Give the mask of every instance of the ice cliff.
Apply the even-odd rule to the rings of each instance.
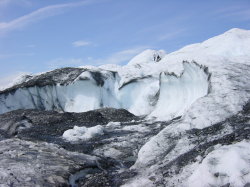
[[[234,77],[248,71],[248,64],[250,57],[249,50],[249,31],[237,29],[233,29],[225,33],[198,44],[194,44],[183,48],[178,51],[168,54],[163,51],[147,50],[136,56],[126,66],[105,65],[98,67],[66,68],[56,70],[39,75],[33,76],[26,76],[21,83],[15,85],[0,92],[0,113],[18,109],[33,109],[52,110],[72,112],[82,112],[105,107],[124,108],[136,115],[146,115],[150,118],[155,117],[160,120],[167,120],[178,116],[185,115],[186,127],[191,125],[197,127],[207,126],[239,111],[248,98],[249,94],[246,83],[249,76],[237,81]],[[213,110],[215,104],[219,109]],[[203,115],[196,116],[197,111]],[[205,104],[208,110],[201,106]],[[191,124],[189,124],[190,119],[193,119]]]
[[[25,81],[10,88],[0,92],[0,113],[18,109],[29,109],[54,110],[68,112],[83,112],[105,107],[122,108],[126,109],[136,115],[145,115],[163,120],[170,119],[182,115],[196,99],[206,95],[208,92],[210,75],[207,67],[198,64],[194,62],[183,62],[183,72],[178,75],[172,72],[161,72],[160,70],[156,73],[152,74],[149,72],[143,75],[135,75],[128,78],[121,70],[115,71],[111,71],[99,68],[94,69],[80,68],[69,68],[61,69],[32,77]],[[145,61],[150,64],[158,63],[161,59],[157,52],[147,51],[139,55],[148,58],[141,58],[147,60],[149,59],[153,61]],[[124,71],[130,72],[130,68],[134,71],[142,71],[140,65],[136,63],[138,56],[130,61],[132,65],[128,65]],[[49,77],[50,81],[43,81]]]
[[[0,128],[0,140],[15,136],[23,140],[42,141],[57,144],[68,150],[98,156],[104,159],[107,169],[103,170],[97,160],[94,165],[95,168],[83,167],[86,175],[87,170],[93,172],[98,168],[98,173],[91,173],[88,179],[84,178],[81,183],[85,186],[94,186],[97,180],[108,186],[195,186],[249,186],[250,182],[249,173],[250,164],[249,160],[250,120],[250,30],[232,29],[224,33],[200,43],[189,45],[177,51],[167,54],[163,51],[147,50],[136,56],[126,66],[110,65],[103,65],[98,67],[86,66],[75,68],[64,68],[36,75],[25,76],[12,86],[0,91]],[[12,147],[17,147],[15,141],[0,141],[4,148],[10,143]],[[27,142],[21,142],[20,151],[29,152],[26,148]],[[17,175],[20,175],[10,166],[3,166],[1,171],[7,167]],[[2,174],[5,181],[9,180],[8,176]],[[72,155],[68,160],[76,160]],[[54,176],[53,180],[58,180],[58,176]],[[60,163],[66,164],[63,159]],[[8,158],[4,153],[3,158]]]

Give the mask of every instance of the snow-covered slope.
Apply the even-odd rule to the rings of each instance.
[[[250,75],[249,77],[250,68],[249,70],[250,58],[250,31],[238,29],[231,29],[223,34],[210,39],[198,44],[194,44],[183,48],[164,57],[161,62],[161,67],[168,63],[169,71],[177,71],[181,70],[181,62],[184,60],[194,60],[199,64],[205,65],[209,68],[209,72],[212,74],[211,79],[211,92],[209,95],[192,106],[186,114],[185,121],[186,123],[185,128],[190,125],[189,121],[192,119],[191,127],[203,128],[228,117],[233,114],[242,109],[242,106],[246,103],[249,98],[249,89],[250,85],[249,83]],[[206,107],[202,106],[206,105]],[[195,114],[199,113],[199,115]]]
[[[188,178],[187,182],[187,186],[193,187],[194,186],[222,186],[225,184],[230,184],[230,186],[243,186],[247,184],[250,180],[250,164],[249,160],[250,156],[250,141],[244,141],[232,145],[222,146],[218,145],[212,152],[207,155],[205,159],[200,163],[193,163],[194,170],[192,175]]]
[[[237,29],[232,29],[223,34],[200,43],[187,46],[173,53],[167,54],[163,51],[147,50],[133,58],[126,66],[108,65],[104,65],[100,67],[83,67],[71,72],[63,73],[55,78],[54,82],[46,84],[36,84],[34,80],[41,80],[46,78],[47,73],[35,76],[26,81],[28,84],[20,84],[0,93],[0,98],[1,105],[0,113],[22,108],[35,108],[49,110],[53,109],[74,112],[80,112],[105,107],[124,108],[137,115],[146,115],[163,120],[170,119],[184,114],[182,128],[188,129],[192,127],[201,128],[208,126],[225,118],[239,111],[249,98],[248,83],[249,75],[250,47],[250,32],[245,30]],[[236,78],[242,74],[246,74],[243,79]],[[197,99],[204,96],[208,93],[208,88],[210,92],[206,97],[198,100]],[[196,62],[196,63],[183,63],[183,61]],[[53,71],[49,74],[61,74]],[[34,84],[29,84],[32,80]],[[210,72],[212,75],[210,80]]]
[[[187,138],[180,136],[185,134],[192,129],[209,129],[213,125],[222,121],[236,114],[243,109],[243,106],[249,102],[250,94],[250,31],[238,29],[232,29],[223,34],[210,39],[201,43],[188,46],[167,55],[158,64],[163,68],[166,63],[169,70],[180,74],[183,67],[181,63],[184,60],[194,60],[199,64],[207,66],[211,74],[209,94],[195,101],[185,112],[181,119],[174,123],[168,126],[144,145],[140,150],[138,154],[138,158],[133,168],[141,168],[144,174],[142,178],[133,181],[130,185],[136,185],[139,181],[143,181],[157,171],[162,163],[172,163],[181,155],[195,148],[195,144],[190,143]],[[233,129],[229,128],[224,133]],[[190,168],[189,173],[194,172]],[[168,184],[172,184],[170,179]],[[185,177],[178,180],[184,180]],[[213,183],[218,184],[215,180]],[[228,177],[222,184],[228,179]],[[148,182],[147,186],[150,186]],[[201,186],[207,186],[205,184]]]
[[[153,50],[147,49],[149,50],[146,50],[139,54],[129,61],[128,65],[138,65],[148,63],[146,64],[152,63],[156,63],[158,62],[166,55],[164,50],[158,50],[160,51]]]
[[[0,91],[21,83],[26,81],[30,79],[32,76],[27,74],[27,73],[20,72],[0,79]]]
[[[36,84],[26,86],[21,84],[10,92],[6,91],[2,91],[0,95],[0,100],[1,104],[0,113],[16,109],[25,108],[34,108],[50,110],[60,110],[72,112],[80,112],[105,107],[124,108],[137,115],[147,115],[150,117],[155,117],[161,120],[167,120],[184,114],[182,128],[188,129],[193,127],[202,128],[224,119],[240,110],[249,97],[248,85],[249,73],[250,49],[249,45],[250,41],[250,32],[245,30],[237,29],[232,29],[223,34],[200,43],[187,46],[173,53],[167,54],[163,51],[147,50],[133,58],[126,66],[108,65],[104,65],[100,67],[83,67],[75,72],[79,71],[82,73],[75,74],[71,72],[66,73],[59,77],[51,84],[36,85]],[[68,84],[61,83],[60,79],[71,80]],[[40,75],[33,76],[33,80],[37,80],[41,79]],[[246,74],[243,79],[236,78],[242,74]],[[210,89],[210,93],[202,99],[196,100],[204,96],[208,93],[208,89]],[[183,61],[196,62],[196,63],[183,63]],[[45,72],[43,77],[47,77]],[[212,73],[211,79],[209,73]]]
[[[161,129],[149,138],[145,137],[143,145],[136,144],[135,154],[132,159],[136,160],[131,169],[136,170],[137,176],[126,182],[125,186],[202,186],[213,185],[217,186],[230,185],[247,185],[250,181],[248,173],[249,157],[249,133],[250,125],[249,121],[250,107],[250,31],[238,29],[231,29],[225,33],[200,43],[187,46],[175,52],[166,55],[164,51],[147,50],[136,56],[126,66],[110,65],[105,65],[98,67],[87,66],[78,68],[64,68],[31,77],[11,87],[0,92],[0,113],[18,109],[26,109],[33,108],[43,110],[55,110],[73,112],[80,112],[105,107],[124,108],[137,115],[145,116],[144,121],[135,122],[134,126],[120,124],[113,128],[106,126],[107,129],[122,129],[129,132],[140,131],[151,132],[153,126]],[[66,137],[93,140],[103,133],[102,129],[96,130],[85,128],[79,129],[75,128],[66,132]],[[106,144],[105,152],[100,147],[95,152],[111,157],[113,153],[117,155],[123,154]],[[114,145],[118,147],[124,144],[129,144],[135,140],[128,141],[126,134],[124,139],[119,143],[113,138]],[[237,161],[239,165],[229,164],[225,166],[229,157]],[[205,173],[208,179],[201,183],[196,179],[202,179],[199,173]],[[213,163],[214,159],[217,163]]]

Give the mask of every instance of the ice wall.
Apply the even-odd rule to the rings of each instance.
[[[190,107],[193,102],[199,98],[206,95],[208,93],[209,83],[209,79],[208,75],[204,72],[204,68],[194,63],[184,63],[184,71],[181,76],[177,76],[174,74],[165,73],[161,73],[160,78],[160,95],[156,106],[153,112],[148,116],[153,117],[157,117],[158,119],[167,120],[171,119],[175,117],[180,116]]]
[[[42,86],[20,87],[12,91],[0,94],[0,113],[2,113],[18,109],[30,109],[53,110],[72,112],[81,112],[106,107],[123,108],[128,110],[136,115],[146,115],[164,120],[173,118],[180,115],[197,99],[207,94],[209,85],[209,75],[205,70],[205,68],[195,63],[187,63],[183,63],[184,71],[179,77],[174,74],[161,72],[158,77],[152,76],[136,77],[121,85],[120,84],[121,77],[116,73],[106,71],[105,75],[101,76],[102,80],[97,80],[89,71],[85,71],[71,83],[62,85],[60,84]]]

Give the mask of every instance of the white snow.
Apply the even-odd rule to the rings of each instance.
[[[173,122],[143,145],[138,153],[138,157],[133,168],[141,172],[139,177],[125,184],[125,186],[146,186],[155,185],[147,177],[157,172],[157,167],[161,167],[161,163],[168,163],[196,146],[189,142],[187,137],[180,138],[185,131],[195,128],[201,129],[210,126],[227,118],[239,112],[250,97],[250,30],[232,29],[224,33],[200,43],[190,45],[167,55],[164,51],[147,50],[136,56],[126,66],[110,65],[103,65],[99,67],[87,66],[81,67],[89,70],[81,74],[72,84],[18,89],[14,94],[0,95],[0,113],[20,108],[43,108],[47,110],[60,110],[72,112],[80,112],[105,107],[124,108],[137,115],[146,115],[147,119],[164,120],[169,120],[181,115],[180,119]],[[244,186],[250,179],[250,144],[247,140],[233,145],[217,147],[204,158],[184,168],[182,173],[172,179],[174,184],[177,180],[176,186],[221,186],[229,183],[233,186]],[[64,132],[63,137],[70,141],[87,140],[105,133],[105,129],[101,126],[88,128],[76,126]],[[141,124],[121,127],[120,122],[109,122],[104,128],[110,129],[122,128],[124,130],[143,132],[148,132],[148,127]],[[104,86],[98,86],[91,75],[90,70],[100,72],[104,78]],[[122,154],[121,150],[107,148],[102,155],[118,157]],[[124,148],[128,142],[124,141]]]
[[[155,117],[159,120],[169,120],[175,117],[183,115],[186,110],[191,106],[191,104],[199,98],[205,96],[208,92],[208,85],[209,87],[208,76],[203,71],[201,67],[200,67],[195,64],[184,63],[184,71],[181,77],[173,76],[167,75],[169,74],[162,73],[160,79],[161,86],[160,87],[160,96],[155,109],[150,115],[150,117]]]
[[[121,126],[121,122],[110,122],[106,125],[106,127],[117,128],[115,127],[120,127]]]
[[[230,183],[230,186],[243,186],[250,181],[250,141],[243,141],[232,145],[222,146],[209,153],[198,166],[193,173],[187,180],[187,186],[192,187],[199,187],[218,186],[222,186]]]
[[[97,136],[103,135],[105,130],[105,128],[103,126],[99,125],[96,126],[88,128],[86,127],[82,127],[74,126],[74,128],[72,129],[66,130],[63,134],[63,138],[64,138],[69,141],[77,141],[82,140],[86,141]]]
[[[232,29],[225,33],[207,40],[201,43],[189,45],[173,53],[167,54],[163,51],[147,50],[136,56],[126,66],[110,65],[104,65],[99,67],[87,66],[83,68],[102,73],[104,80],[104,85],[100,86],[96,84],[90,73],[86,71],[81,75],[71,84],[65,85],[25,88],[21,88],[14,93],[6,95],[0,95],[0,113],[22,108],[36,108],[50,110],[59,110],[73,112],[81,112],[104,107],[124,108],[137,115],[148,115],[149,118],[156,118],[156,120],[167,120],[182,115],[182,122],[176,125],[177,129],[203,128],[225,119],[241,110],[243,105],[245,104],[250,96],[250,77],[249,73],[250,69],[249,65],[250,59],[250,30]],[[210,84],[208,81],[208,76],[199,66],[208,66],[208,70],[211,75]],[[190,61],[195,60],[199,65],[191,63],[183,63],[183,61]],[[172,72],[177,76],[171,75]]]
[[[160,66],[164,66],[164,64],[168,64],[168,70],[181,73],[181,63],[184,59],[189,61],[194,60],[199,64],[205,65],[209,68],[209,72],[212,74],[211,79],[211,93],[201,99],[197,100],[185,113],[184,119],[181,125],[190,128],[203,128],[225,119],[241,110],[243,105],[245,104],[250,96],[249,90],[250,88],[250,75],[249,73],[250,69],[249,65],[250,61],[250,31],[239,29],[232,29],[222,34],[212,38],[201,43],[190,45],[167,55],[160,61]]]
[[[160,158],[160,155],[167,151],[172,144],[169,140],[179,134],[193,128],[203,128],[224,120],[240,111],[250,97],[250,73],[250,64],[250,31],[235,29],[233,29],[219,36],[210,39],[202,43],[189,46],[167,55],[160,61],[160,65],[164,64],[168,64],[169,69],[180,70],[182,69],[182,60],[195,60],[198,64],[202,64],[206,65],[211,73],[211,87],[208,94],[190,103],[180,120],[168,126],[144,145],[138,153],[138,158],[136,162],[136,167],[145,167],[150,163],[154,162],[156,158]],[[191,84],[190,87],[190,91],[186,91],[184,86],[179,87],[179,90],[174,93],[172,97],[177,99],[182,98],[178,95],[183,92],[183,95],[189,95],[194,98],[194,93],[199,90],[202,92],[201,83],[196,84],[198,89],[192,92]],[[179,102],[173,102],[171,109],[169,114],[178,106]],[[167,103],[159,102],[158,105],[162,105],[162,110],[167,109]],[[186,146],[179,143],[178,149],[186,147]],[[234,54],[234,50],[239,51]],[[176,85],[180,84],[177,80]],[[185,108],[185,104],[183,103],[183,108]],[[178,86],[172,88],[177,89]],[[160,114],[161,110],[156,114]],[[221,52],[216,52],[218,50]]]
[[[146,63],[156,63],[162,59],[165,55],[165,51],[163,50],[155,51],[157,50],[153,50],[147,49],[149,50],[146,50],[136,56],[128,62],[128,65],[140,65]]]
[[[195,100],[188,105],[181,118],[168,126],[142,146],[138,154],[138,158],[133,168],[137,169],[141,172],[141,176],[128,183],[130,185],[139,184],[141,180],[147,178],[155,173],[162,163],[168,163],[172,161],[180,155],[192,149],[194,145],[189,143],[188,139],[182,138],[178,138],[188,130],[195,128],[201,129],[222,121],[231,116],[238,113],[250,98],[250,42],[250,30],[233,29],[223,34],[198,44],[194,44],[183,48],[175,52],[165,55],[163,59],[156,64],[148,64],[140,67],[139,72],[143,69],[148,72],[148,66],[151,66],[153,75],[159,68],[163,71],[173,72],[180,76],[185,67],[181,63],[186,60],[190,61],[195,60],[198,64],[207,66],[211,76],[209,87],[209,93]],[[218,167],[227,169],[225,170],[221,169],[221,173],[226,172],[229,177],[224,178],[221,175],[218,179],[212,178],[207,179],[211,181],[211,186],[220,186],[226,182],[230,182],[236,186],[243,186],[244,182],[250,181],[247,173],[246,178],[237,178],[235,174],[246,167],[250,168],[248,163],[242,161],[248,159],[249,162],[249,152],[244,150],[249,150],[249,146],[245,146],[243,149],[233,147],[234,153],[225,151],[227,155],[221,155],[221,157],[226,159],[232,157],[232,161],[228,161],[228,167],[224,167],[227,161],[219,161],[223,164]],[[187,93],[191,98],[195,98],[194,93],[190,86],[190,91],[186,91],[185,85],[178,87],[180,79],[176,79],[174,89],[179,89],[176,94],[170,95],[173,98],[181,98],[180,93]],[[198,165],[200,163],[195,163],[180,174],[174,180],[184,181],[184,187],[185,180]],[[192,184],[190,180],[190,186],[195,186],[195,182],[199,181],[199,177],[204,179],[208,173],[202,173],[198,176],[203,167],[200,165],[201,169],[197,170],[197,177]],[[165,103],[163,101],[156,104],[161,105],[163,110],[167,110],[167,103],[171,103],[170,101]],[[170,108],[172,111],[178,106],[179,102],[173,102]],[[239,169],[230,162],[237,163],[239,159]],[[212,171],[210,166],[206,167],[206,172]],[[202,91],[199,87],[198,83],[196,89]],[[160,115],[161,110],[155,112]],[[160,87],[162,93],[163,83]],[[235,179],[235,181],[230,181],[230,178]],[[205,186],[210,186],[206,181]],[[170,178],[168,184],[172,184]],[[166,91],[164,95],[170,94]],[[227,129],[230,133],[233,130]],[[183,109],[187,106],[183,104]],[[235,169],[236,173],[231,172]]]
[[[158,92],[160,88],[159,81],[158,79],[149,78],[145,78],[134,82],[133,82],[125,86],[117,92],[117,97],[118,99],[121,103],[121,108],[123,108],[127,109],[132,113],[136,115],[146,115],[150,113],[154,110],[154,105],[157,101],[155,97]]]
[[[154,187],[156,186],[152,183],[154,182],[146,178],[141,178],[137,180],[132,181],[134,182],[129,182],[121,186],[122,187]]]
[[[152,130],[150,129],[146,126],[142,124],[137,124],[139,125],[127,125],[122,128],[122,130],[131,131],[136,132],[134,131],[141,132],[149,132]]]
[[[83,72],[73,83],[66,85],[62,85],[38,87],[21,88],[11,94],[5,95],[0,95],[0,103],[3,103],[0,107],[0,113],[3,113],[12,110],[25,108],[26,109],[35,108],[49,110],[55,110],[71,112],[83,112],[103,107],[124,108],[136,115],[148,115],[151,113],[150,117],[155,117],[162,120],[170,119],[178,115],[182,115],[185,110],[198,98],[206,95],[208,88],[208,76],[204,71],[204,70],[194,63],[184,63],[184,74],[180,77],[176,77],[172,75],[165,74],[167,75],[158,76],[132,77],[121,85],[120,79],[122,80],[120,76],[113,76],[112,72],[100,70],[105,81],[103,86],[97,85],[90,72],[88,71]],[[177,93],[180,94],[178,98],[175,97]]]
[[[26,81],[27,79],[28,81],[28,77],[32,75],[29,74],[24,72],[17,72],[19,73],[12,74],[8,76],[4,77],[1,77],[0,80],[0,90],[3,90],[13,86],[17,84],[19,84]]]

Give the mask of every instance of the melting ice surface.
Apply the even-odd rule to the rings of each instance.
[[[182,115],[183,117],[166,126],[161,132],[149,139],[139,150],[137,159],[133,167],[140,175],[127,182],[126,186],[149,186],[156,180],[169,184],[173,182],[178,185],[183,181],[187,186],[204,185],[222,186],[229,183],[235,186],[242,186],[249,181],[249,142],[235,143],[231,136],[235,127],[225,124],[225,129],[219,134],[210,134],[210,127],[206,139],[190,137],[189,130],[193,129],[202,131],[206,127],[216,125],[241,111],[250,98],[250,64],[250,31],[233,29],[225,33],[200,43],[187,46],[175,52],[166,55],[163,51],[147,50],[135,57],[126,66],[108,65],[97,67],[83,67],[81,74],[65,84],[58,83],[39,86],[35,84],[27,87],[20,84],[16,89],[0,91],[0,113],[22,108],[35,108],[45,110],[54,110],[74,112],[80,112],[105,107],[124,108],[137,115],[145,115],[149,118],[154,118],[162,120],[167,120]],[[212,142],[216,144],[217,138],[229,137],[228,143],[235,144],[216,148],[211,152],[207,152],[208,155],[198,156],[199,161],[186,167],[187,173],[183,172],[182,167],[179,174],[171,171],[172,178],[162,179],[164,166],[170,166],[175,169],[177,165],[173,162],[187,153],[196,151],[195,147],[201,143],[208,145]],[[103,128],[118,128],[125,130],[142,131],[139,125],[119,127],[119,123],[110,123]],[[86,138],[85,136],[90,133],[90,129],[79,129],[75,128],[70,130],[73,136]],[[121,154],[110,149],[108,155]],[[98,134],[97,129],[93,130],[92,137]],[[60,79],[69,79],[69,75],[61,76]],[[31,77],[26,83],[37,77]],[[77,177],[73,177],[72,185]],[[198,63],[191,63],[192,59]],[[188,60],[190,63],[181,63]],[[95,76],[99,73],[99,78]],[[238,134],[234,133],[233,137]]]
[[[249,161],[250,151],[250,146],[249,141],[244,141],[231,145],[222,146],[209,153],[205,159],[196,167],[192,175],[188,178],[187,182],[187,186],[221,186],[224,184],[230,184],[230,186],[244,186],[248,180],[250,182],[250,165]]]
[[[155,108],[149,116],[154,116],[160,119],[166,120],[167,118],[171,119],[175,117],[183,114],[185,110],[187,110],[194,101],[201,97],[206,95],[208,91],[209,84],[208,79],[208,75],[204,71],[204,70],[195,64],[184,64],[184,70],[183,74],[179,77],[171,75],[165,73],[161,73],[160,80],[161,85],[160,86],[160,93],[158,101]]]
[[[147,115],[151,118],[158,118],[162,120],[170,119],[177,116],[182,115],[185,110],[197,99],[207,94],[209,83],[208,78],[209,74],[205,71],[205,67],[199,65],[193,62],[189,63],[187,62],[183,63],[183,70],[182,74],[176,75],[173,73],[164,72],[160,69],[156,72],[151,72],[137,64],[134,64],[136,61],[132,60],[133,64],[129,65],[125,66],[123,70],[116,70],[116,72],[100,69],[89,69],[85,70],[74,80],[71,83],[63,85],[58,84],[41,86],[21,87],[11,92],[4,93],[0,94],[0,113],[18,109],[28,109],[32,108],[46,110],[56,110],[70,112],[83,112],[104,107],[123,108],[136,115]],[[153,60],[158,60],[162,57],[157,56],[157,52],[153,51],[146,51],[144,56],[151,55]],[[97,82],[95,77],[93,76],[93,72],[99,72],[101,81]],[[136,72],[128,78],[128,73]],[[150,64],[158,62],[152,61]]]
[[[103,135],[104,133],[104,127],[100,126],[102,125],[98,125],[93,127],[88,128],[86,127],[82,127],[74,126],[74,128],[72,129],[66,130],[63,134],[63,138],[64,138],[69,141],[87,140],[88,140],[99,135]]]

